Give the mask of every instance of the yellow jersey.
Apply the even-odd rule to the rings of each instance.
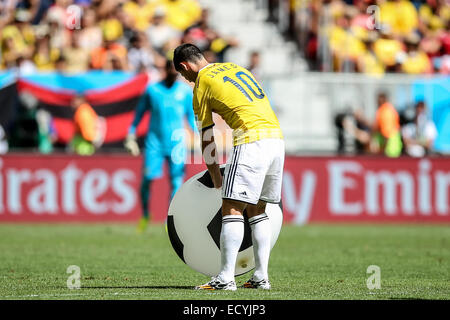
[[[208,65],[200,70],[194,87],[193,96],[193,106],[199,131],[214,126],[212,112],[218,113],[233,131],[233,144],[238,145],[255,141],[267,138],[283,138],[282,132],[277,118],[271,107],[267,96],[252,74],[247,70],[233,63],[216,63]]]

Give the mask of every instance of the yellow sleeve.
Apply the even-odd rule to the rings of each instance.
[[[198,130],[200,131],[209,127],[212,127],[214,124],[212,116],[211,102],[210,95],[210,91],[209,87],[200,87],[201,85],[199,83],[199,87],[194,90],[194,97],[193,102],[194,114],[196,119]]]

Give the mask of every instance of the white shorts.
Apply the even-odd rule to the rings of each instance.
[[[252,204],[256,204],[260,200],[273,203],[278,203],[281,199],[282,176],[283,172],[285,152],[284,144],[284,140],[273,138],[259,140],[245,144],[234,146],[231,154],[227,160],[222,187],[222,198],[241,201]]]

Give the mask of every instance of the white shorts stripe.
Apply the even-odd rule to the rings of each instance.
[[[225,181],[224,192],[225,194],[229,194],[228,193],[230,182],[231,178],[230,180],[231,175],[230,174],[232,165],[228,168],[228,172],[225,172],[225,178],[224,176]],[[236,156],[237,150],[236,148],[233,148],[233,152],[231,160],[231,164],[233,164]]]
[[[235,152],[234,153],[235,157],[234,157],[228,176],[227,180],[228,184],[226,192],[226,195],[231,195],[231,192],[233,187],[235,175],[238,164],[239,157],[241,152],[241,145],[240,145],[234,148],[237,151]]]

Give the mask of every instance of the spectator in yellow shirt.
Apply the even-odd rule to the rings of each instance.
[[[3,60],[2,63],[7,68],[16,66],[18,57],[29,57],[32,53],[32,47],[28,46],[19,28],[15,25],[8,25],[1,30],[0,35],[1,42],[0,44],[1,48],[1,52],[0,56]]]
[[[123,27],[119,20],[112,14],[109,17],[100,22],[100,25],[104,39],[113,40],[118,40],[123,34]]]
[[[444,30],[447,24],[450,20],[450,6],[444,2],[446,0],[427,0],[426,3],[421,5],[419,9],[419,14],[420,20],[423,25],[422,28],[425,32],[429,30],[434,31],[440,30]]]
[[[376,40],[373,46],[374,53],[378,60],[386,67],[386,71],[397,71],[398,60],[399,56],[404,52],[404,47],[403,43],[395,39],[393,39],[387,26],[382,26],[381,37]]]
[[[51,46],[50,39],[50,35],[47,33],[43,33],[37,40],[35,52],[33,56],[33,60],[38,70],[43,71],[55,71],[55,65],[56,61],[60,58],[60,50],[57,48]]]
[[[166,9],[167,15],[166,19],[168,24],[175,28],[176,30],[183,31],[196,22],[201,16],[201,8],[197,0],[163,0],[162,4]]]
[[[395,0],[393,1],[386,1],[380,5],[380,15],[381,23],[389,25],[394,35],[403,36],[409,34],[417,29],[419,24],[418,14],[416,9],[411,1],[403,0]]]
[[[431,73],[433,70],[432,65],[430,59],[426,53],[419,48],[420,37],[416,34],[412,34],[405,39],[406,51],[405,56],[402,60],[401,67],[401,71],[405,73],[412,74],[420,74]]]
[[[333,26],[329,31],[330,46],[336,62],[336,69],[341,72],[344,67],[344,65],[348,63],[352,64],[357,62],[357,60],[365,54],[366,48],[364,44],[358,36],[357,32],[354,31],[358,29],[356,28],[350,29],[350,17],[345,15],[336,19],[337,25]]]
[[[377,39],[378,35],[377,31],[370,31],[367,35],[363,40],[367,48],[367,50],[362,56],[358,58],[358,71],[369,75],[376,76],[380,76],[384,74],[385,70],[383,63],[379,61],[379,60],[374,53],[374,44]]]
[[[128,15],[132,18],[133,22],[135,28],[141,31],[145,31],[149,27],[151,18],[152,18],[156,5],[159,1],[135,0],[131,0],[133,1],[128,1],[123,5],[123,9],[127,15]]]
[[[19,31],[22,36],[23,40],[28,47],[30,47],[34,45],[35,39],[35,33],[32,26],[30,25],[29,21],[31,17],[30,12],[27,10],[21,9],[17,9],[15,15],[14,25]]]

